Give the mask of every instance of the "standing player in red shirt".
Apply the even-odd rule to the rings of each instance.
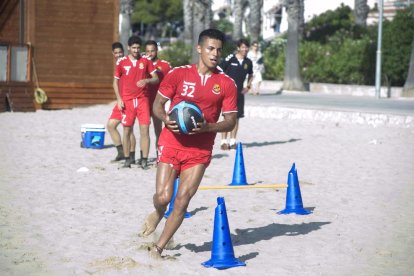
[[[155,148],[157,148],[158,142],[159,137],[162,129],[162,121],[154,115],[152,108],[159,86],[165,75],[169,72],[171,68],[170,63],[164,60],[158,58],[158,47],[157,42],[153,40],[150,40],[145,43],[145,52],[147,57],[152,60],[153,64],[157,69],[157,72],[159,80],[159,84],[153,85],[149,85],[148,88],[150,103],[150,107],[152,120],[154,127],[154,131],[156,139],[155,144]]]
[[[118,107],[122,112],[122,124],[124,128],[123,133],[123,147],[125,158],[125,162],[123,167],[131,168],[131,160],[129,155],[130,151],[130,138],[133,126],[136,118],[138,119],[140,130],[140,147],[143,152],[143,158],[141,164],[142,169],[147,169],[147,160],[149,151],[150,139],[149,135],[150,115],[150,110],[148,94],[145,88],[150,84],[157,84],[159,81],[156,71],[151,61],[145,57],[141,57],[140,52],[140,48],[142,43],[140,37],[133,36],[128,39],[128,45],[129,55],[118,60],[117,65],[115,69],[113,86],[117,100]],[[122,98],[120,95],[118,85],[120,78],[122,81]]]
[[[122,118],[122,114],[118,107],[117,103],[113,109],[107,123],[107,127],[108,131],[117,150],[117,155],[113,161],[125,160],[122,144],[122,140],[120,134],[117,129],[118,126],[121,122]],[[114,42],[112,45],[112,52],[114,57],[116,61],[124,56],[124,52],[123,45],[119,42]],[[136,139],[134,134],[132,130],[131,135],[131,149],[130,156],[131,160],[135,160],[135,155]],[[119,84],[122,86],[122,83]],[[122,91],[122,89],[119,90]]]
[[[237,91],[234,81],[217,68],[222,52],[224,40],[224,35],[221,31],[214,29],[207,29],[200,33],[197,48],[199,55],[199,63],[174,68],[166,76],[161,84],[153,106],[154,114],[164,122],[165,126],[160,135],[158,146],[158,162],[156,178],[156,189],[153,199],[155,210],[146,219],[141,229],[140,236],[147,236],[154,231],[161,220],[172,197],[174,180],[180,175],[180,184],[175,198],[174,207],[166,222],[162,233],[157,243],[149,247],[150,257],[155,258],[161,258],[161,254],[164,248],[181,224],[190,201],[196,192],[203,177],[205,171],[210,162],[215,137],[217,132],[230,131],[235,126],[237,114]],[[199,128],[193,129],[191,135],[179,134],[178,127],[175,121],[170,121],[169,117],[165,110],[165,103],[171,99],[171,107],[184,100],[193,102],[200,107],[204,115],[204,122],[199,124]],[[225,120],[217,122],[222,111]]]

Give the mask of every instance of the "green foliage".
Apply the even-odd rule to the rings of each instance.
[[[299,48],[300,60],[302,71],[301,73],[305,81],[345,84],[357,84],[374,85],[375,81],[376,52],[377,44],[377,26],[370,26],[364,29],[358,28],[351,24],[352,14],[348,8],[343,6],[335,11],[322,14],[322,18],[316,17],[305,27],[309,34],[300,43]],[[388,79],[391,85],[402,86],[406,80],[412,47],[411,43],[414,35],[414,18],[412,17],[414,5],[398,13],[392,22],[385,21],[383,25],[382,56],[382,80]],[[285,45],[281,39],[277,38],[264,50],[265,70],[264,79],[283,79],[284,75],[285,56],[284,49]],[[325,30],[325,33],[320,30]]]
[[[169,45],[164,47],[164,49],[158,53],[160,58],[170,62],[171,66],[174,67],[185,65],[191,63],[191,53],[192,55],[191,49],[192,51],[191,46],[187,45],[182,41],[179,41],[172,43]]]
[[[152,1],[144,0],[135,0],[134,5],[134,11],[131,17],[131,23],[139,23],[152,24],[161,22],[165,22],[165,23],[173,21],[182,20],[183,10],[183,5],[182,0],[150,0]]]
[[[236,51],[237,48],[235,42],[231,40],[231,35],[233,31],[233,23],[232,23],[228,20],[225,18],[221,18],[223,19],[216,20],[212,22],[212,28],[215,28],[221,31],[226,34],[226,39],[225,43],[223,47],[222,58],[226,57],[230,54]]]
[[[237,50],[237,46],[235,42],[230,39],[227,39],[223,47],[222,58],[223,59],[227,57],[227,56],[236,52]]]
[[[314,82],[321,82],[347,84],[364,84],[368,82],[365,76],[374,74],[375,70],[375,63],[371,62],[375,56],[375,51],[372,51],[373,47],[372,40],[367,36],[357,40],[350,38],[341,38],[342,44],[334,43],[320,44],[316,42],[304,42],[300,47],[300,58],[302,61],[302,75],[304,79]]]
[[[342,4],[335,10],[329,10],[315,17],[308,22],[305,26],[304,33],[305,31],[305,39],[308,41],[318,41],[321,43],[326,43],[329,37],[335,34],[339,30],[351,30],[353,24],[352,15],[352,11],[350,7]]]
[[[224,18],[221,19],[212,21],[212,28],[215,28],[219,30],[228,35],[230,35],[233,31],[233,23],[231,23],[228,19]]]
[[[263,53],[265,71],[263,75],[263,79],[275,79],[279,80],[283,79],[284,75],[285,52],[284,51],[286,43],[286,40],[282,38],[277,38],[270,43],[265,49]]]
[[[407,77],[411,51],[412,49],[412,41],[414,34],[414,18],[412,15],[414,11],[414,4],[410,7],[398,12],[393,21],[389,22],[384,22],[383,28],[382,52],[383,56],[382,73],[383,79],[388,79],[391,85],[398,86],[403,86]]]

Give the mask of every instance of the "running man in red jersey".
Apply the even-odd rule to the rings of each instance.
[[[113,161],[119,161],[125,159],[122,145],[122,141],[121,136],[117,129],[118,126],[121,122],[122,118],[122,114],[118,107],[117,103],[113,109],[107,123],[107,128],[110,135],[112,139],[113,143],[117,150],[117,155]],[[123,45],[119,42],[114,42],[112,45],[112,53],[115,59],[115,63],[120,58],[124,57],[124,52]],[[131,135],[131,144],[130,159],[135,161],[135,155],[136,139],[134,134],[132,130]],[[119,84],[122,86],[122,83]],[[122,89],[119,90],[122,91]]]
[[[139,235],[145,237],[153,233],[161,220],[172,197],[174,180],[180,175],[180,184],[175,198],[174,209],[167,219],[163,230],[158,242],[149,248],[150,257],[159,259],[163,250],[183,221],[185,213],[191,199],[196,192],[203,177],[205,171],[211,160],[213,144],[217,132],[230,131],[235,126],[237,114],[237,88],[233,80],[217,68],[223,49],[224,35],[221,31],[214,29],[208,29],[201,32],[198,40],[197,51],[199,55],[199,63],[174,68],[166,76],[161,84],[153,106],[153,110],[156,116],[163,121],[165,125],[160,136],[158,146],[158,163],[156,177],[156,189],[153,199],[155,209],[145,220]],[[179,134],[178,127],[175,121],[170,121],[168,115],[165,111],[165,103],[171,99],[171,107],[184,100],[197,104],[201,109],[204,115],[204,122],[199,124],[198,128],[192,130],[190,135]],[[225,119],[217,122],[222,111]]]
[[[159,81],[156,71],[151,61],[147,58],[140,55],[140,48],[142,43],[140,38],[134,35],[128,39],[128,45],[129,55],[118,60],[117,65],[115,69],[113,86],[117,100],[118,107],[122,112],[122,124],[124,128],[123,133],[123,147],[125,158],[124,168],[131,168],[131,161],[129,156],[130,150],[130,138],[136,117],[139,123],[140,133],[140,147],[143,152],[143,158],[141,162],[141,166],[144,170],[148,167],[147,163],[150,141],[149,133],[150,117],[150,113],[149,98],[146,89],[149,84],[157,84]],[[122,79],[122,93],[119,93],[118,84]]]
[[[158,141],[162,128],[162,121],[155,116],[152,110],[152,107],[156,97],[159,86],[165,75],[169,72],[171,68],[170,63],[164,60],[158,58],[158,47],[157,42],[153,40],[150,40],[145,43],[145,52],[147,57],[152,60],[153,64],[157,69],[157,72],[160,83],[155,85],[149,85],[148,88],[150,103],[151,115],[154,128],[155,137],[156,137],[155,146],[157,149]]]

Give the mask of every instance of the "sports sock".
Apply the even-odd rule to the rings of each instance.
[[[221,141],[221,145],[227,144],[228,143],[227,139],[222,139]]]
[[[132,151],[130,153],[130,159],[133,165],[134,163],[135,165],[135,153],[136,152]]]
[[[111,161],[119,161],[124,159],[124,156],[122,144],[117,146],[116,147],[117,151],[117,155],[114,160]]]
[[[129,157],[126,157],[125,160],[125,162],[123,166],[121,167],[126,168],[131,168],[131,162]]]
[[[232,145],[236,144],[236,139],[232,138],[230,139],[230,143],[228,144]]]
[[[148,169],[148,158],[144,158],[144,156],[141,160],[141,168],[144,169]]]
[[[119,156],[120,155],[122,154],[123,156],[123,149],[122,144],[117,146],[116,147],[117,150]]]

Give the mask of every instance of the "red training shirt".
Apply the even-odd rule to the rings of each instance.
[[[146,93],[146,88],[140,87],[137,86],[137,81],[148,78],[151,73],[155,72],[156,68],[153,66],[152,61],[145,57],[141,57],[136,60],[131,60],[128,56],[118,59],[115,70],[114,74],[114,78],[122,80],[122,91],[119,91],[123,101],[130,100],[135,98],[144,97],[148,97]]]
[[[159,59],[158,58],[156,62],[153,62],[153,64],[157,71],[156,70],[159,79],[159,83],[154,85],[150,85],[148,86],[148,90],[150,97],[155,99],[158,89],[161,83],[165,76],[169,72],[171,68],[170,63],[164,60]]]
[[[203,113],[205,118],[208,123],[216,123],[221,113],[237,112],[237,89],[234,81],[220,70],[216,69],[211,75],[199,75],[196,64],[184,66],[173,68],[165,77],[159,88],[159,92],[162,96],[171,100],[170,108],[182,101],[188,101],[197,104]],[[164,126],[159,139],[159,145],[163,145],[178,149],[197,150],[206,150],[211,151],[214,144],[216,132],[207,132],[194,135],[176,134]]]

